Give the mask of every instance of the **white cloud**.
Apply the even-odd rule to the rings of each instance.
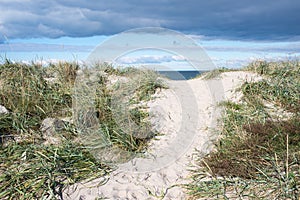
[[[171,62],[184,62],[185,60],[184,58],[180,56],[170,55],[145,55],[141,56],[125,56],[118,58],[115,62],[119,64],[159,64]]]

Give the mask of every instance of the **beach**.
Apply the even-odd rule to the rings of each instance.
[[[193,170],[193,163],[197,162],[198,157],[194,156],[196,153],[205,156],[214,149],[214,142],[218,137],[215,130],[219,128],[218,121],[222,114],[222,109],[218,104],[223,101],[229,100],[238,102],[242,96],[234,90],[246,81],[256,81],[260,79],[258,75],[250,72],[234,71],[222,73],[219,77],[209,80],[199,78],[182,81],[167,81],[169,89],[163,89],[156,92],[153,99],[147,103],[150,115],[150,120],[154,130],[160,133],[156,138],[151,140],[149,147],[143,156],[134,158],[128,162],[119,164],[116,170],[106,176],[88,182],[84,182],[77,183],[67,188],[64,192],[64,199],[93,199],[97,198],[120,199],[187,199],[189,196],[183,186],[189,182],[190,170]]]

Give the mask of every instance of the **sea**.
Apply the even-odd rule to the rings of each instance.
[[[158,73],[172,80],[187,80],[192,79],[205,72],[206,71],[194,71],[190,70],[188,71],[158,71]]]

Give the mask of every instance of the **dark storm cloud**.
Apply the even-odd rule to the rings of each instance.
[[[258,39],[272,40],[279,39],[300,39],[300,26],[298,25],[300,20],[300,0],[294,0],[212,0],[208,1],[190,0],[183,1],[179,0],[168,1],[168,0],[155,1],[139,0],[131,0],[127,1],[119,0],[104,1],[64,0],[43,1],[39,0],[2,0],[0,3],[0,33],[4,34],[9,38],[47,37],[54,38],[64,36],[79,37],[97,35],[106,35],[115,34],[133,28],[149,26],[158,26],[172,29],[189,34],[195,34],[204,35],[210,37],[253,40]]]

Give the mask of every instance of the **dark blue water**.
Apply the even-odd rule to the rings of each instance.
[[[158,71],[160,74],[172,80],[186,80],[194,78],[198,75],[204,72],[205,71]]]

